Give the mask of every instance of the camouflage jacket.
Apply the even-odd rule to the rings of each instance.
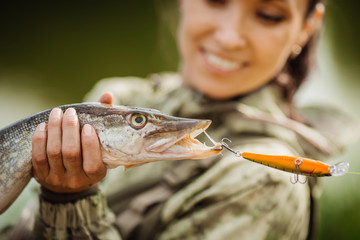
[[[38,238],[64,239],[80,236],[86,239],[150,239],[306,239],[311,233],[312,222],[311,218],[316,188],[310,188],[309,184],[290,184],[290,174],[238,158],[231,153],[224,151],[222,156],[216,158],[197,161],[186,160],[173,162],[167,161],[153,163],[130,169],[125,172],[120,168],[109,171],[107,177],[101,184],[102,191],[90,196],[65,204],[53,203],[41,197],[39,213],[34,230]],[[212,100],[182,85],[180,75],[169,73],[153,75],[149,79],[133,78],[114,78],[101,80],[86,97],[85,101],[96,101],[104,91],[114,92],[116,104],[156,108],[165,113],[183,117],[209,119],[213,121],[208,132],[216,141],[226,137],[232,140],[231,147],[241,151],[270,154],[293,155],[322,159],[340,151],[352,133],[344,131],[350,123],[331,109],[313,107],[302,111],[309,124],[305,125],[287,118],[286,105],[283,101],[278,86],[270,84],[246,96],[226,101],[218,101]],[[317,123],[325,117],[327,122]]]

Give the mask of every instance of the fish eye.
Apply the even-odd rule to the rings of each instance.
[[[143,128],[146,124],[148,120],[146,116],[142,114],[137,113],[132,115],[131,115],[130,119],[130,123],[133,128],[138,129]]]

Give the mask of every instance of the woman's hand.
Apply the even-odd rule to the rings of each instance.
[[[48,121],[48,126],[44,123],[39,124],[33,136],[32,143],[32,154],[33,176],[44,187],[54,192],[63,193],[79,192],[87,189],[104,178],[106,174],[106,168],[102,160],[99,139],[93,127],[88,124],[84,125],[80,133],[79,121],[75,110],[72,108],[67,109],[64,114],[60,108],[54,108],[51,112]],[[100,103],[112,104],[113,96],[109,93],[104,93],[100,99]]]

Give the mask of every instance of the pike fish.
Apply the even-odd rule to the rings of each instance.
[[[82,103],[60,106],[62,110],[73,107],[78,114],[80,125],[89,124],[94,127],[99,137],[103,161],[108,169],[123,165],[125,169],[130,167],[142,165],[151,162],[165,160],[200,159],[211,157],[220,153],[223,149],[220,143],[210,147],[198,141],[195,137],[206,130],[212,122],[208,120],[201,120],[182,118],[170,116],[153,109],[111,105],[105,105],[98,103]],[[42,122],[47,122],[51,108],[31,116],[0,130],[0,214],[4,212],[15,200],[29,182],[32,176],[31,154],[32,148],[32,136],[38,124]]]

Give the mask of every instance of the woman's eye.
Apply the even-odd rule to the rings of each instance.
[[[228,0],[206,0],[207,3],[214,5],[222,5],[226,4]]]
[[[258,12],[257,15],[259,17],[263,20],[270,23],[278,23],[282,22],[285,18],[286,17],[278,15],[272,14],[270,14],[262,12]]]
[[[133,128],[138,129],[142,128],[146,125],[147,121],[148,121],[146,116],[142,114],[133,114],[130,118],[130,123]]]

